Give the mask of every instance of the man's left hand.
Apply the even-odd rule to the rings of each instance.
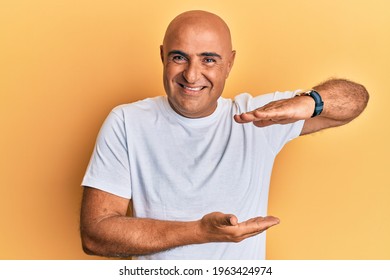
[[[292,98],[279,100],[271,102],[250,112],[247,112],[234,116],[235,121],[239,123],[246,123],[253,122],[254,126],[263,127],[275,124],[286,124],[295,122],[299,120],[310,119],[314,111],[315,101],[309,96],[298,96]]]

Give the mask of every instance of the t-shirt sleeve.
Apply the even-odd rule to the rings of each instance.
[[[281,150],[286,143],[300,135],[304,124],[304,119],[296,122],[288,124],[277,124],[268,126],[261,128],[256,127],[253,129],[256,129],[263,134],[267,141],[271,149],[275,155]],[[251,111],[263,106],[273,101],[290,98],[294,97],[299,90],[296,91],[278,92],[253,97],[248,94],[243,94],[239,99],[244,99],[247,107],[240,110],[242,112],[247,111]]]
[[[129,161],[128,148],[126,138],[126,132],[124,120],[120,110],[112,110],[104,122],[99,132],[93,152],[81,185],[99,189],[125,198],[131,198],[132,193],[131,188]]]

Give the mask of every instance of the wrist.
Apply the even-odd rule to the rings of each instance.
[[[324,104],[320,94],[315,90],[308,90],[310,91],[303,92],[296,95],[297,96],[301,96],[310,97],[314,102],[314,108],[311,118],[315,117],[321,114],[323,110]]]
[[[204,229],[204,224],[202,219],[192,222],[191,223],[192,230],[193,236],[193,243],[196,244],[200,244],[207,243],[206,237]]]

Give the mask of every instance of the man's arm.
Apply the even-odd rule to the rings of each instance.
[[[312,133],[327,128],[343,125],[349,122],[358,116],[363,111],[367,104],[369,97],[367,90],[361,85],[354,82],[342,79],[332,79],[313,87],[321,96],[324,103],[324,107],[322,113],[318,116],[311,118],[314,111],[315,103],[313,99],[309,96],[302,96],[270,102],[270,103],[253,111],[240,114],[233,118],[239,123],[253,122],[257,126],[261,127],[276,124],[285,124],[294,122],[300,120],[306,120],[301,135]]]
[[[94,188],[85,187],[82,202],[80,226],[83,249],[86,253],[110,257],[125,257],[135,255],[144,255],[167,250],[175,247],[193,244],[199,244],[211,242],[239,242],[249,237],[257,235],[270,227],[279,223],[278,219],[274,217],[258,217],[239,223],[235,215],[215,212],[206,215],[199,220],[187,222],[173,221],[164,221],[151,219],[127,217],[126,214],[129,203],[128,199],[122,198]]]

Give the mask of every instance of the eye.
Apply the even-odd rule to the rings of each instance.
[[[208,58],[207,56],[205,59],[204,57],[204,62],[208,64],[211,64],[216,62],[217,61],[213,58]]]
[[[174,62],[181,63],[186,62],[187,60],[184,56],[180,55],[176,55],[172,57],[172,59]]]

